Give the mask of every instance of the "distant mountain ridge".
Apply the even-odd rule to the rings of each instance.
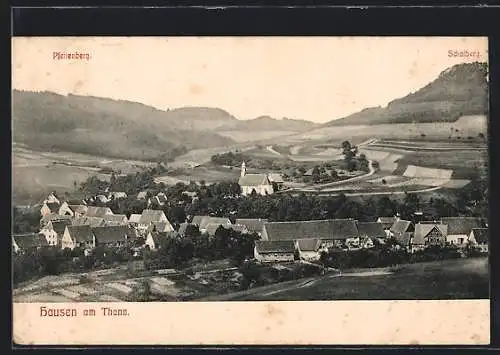
[[[312,122],[296,120],[278,120],[265,116],[250,120],[239,120],[229,113],[219,108],[199,107],[184,107],[166,110],[161,110],[136,102],[70,94],[66,96],[50,92],[35,92],[14,90],[12,95],[13,127],[13,141],[24,144],[32,149],[45,150],[57,150],[131,159],[152,160],[175,157],[192,149],[231,145],[237,143],[232,139],[217,132],[225,130],[260,131],[270,130],[299,131],[314,126]]]
[[[269,116],[260,116],[256,118],[247,120],[237,120],[226,124],[219,128],[222,130],[242,130],[255,131],[262,130],[277,131],[281,130],[286,131],[295,131],[299,132],[314,128],[320,125],[310,121],[286,118],[276,119]]]
[[[352,125],[371,125],[397,123],[419,123],[442,122],[452,122],[465,115],[479,115],[488,114],[489,108],[488,82],[487,80],[488,68],[486,63],[475,62],[455,65],[441,72],[439,76],[433,81],[419,90],[406,96],[392,101],[385,107],[370,107],[343,118],[330,121],[323,125],[326,127]]]

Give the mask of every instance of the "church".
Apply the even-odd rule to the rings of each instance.
[[[262,195],[266,195],[274,193],[273,185],[269,178],[267,174],[247,174],[245,162],[242,162],[241,170],[241,174],[238,183],[240,186],[242,195],[246,196],[251,195],[254,190],[256,194]]]

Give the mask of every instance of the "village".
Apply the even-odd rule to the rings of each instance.
[[[85,256],[90,256],[99,245],[109,248],[131,247],[133,258],[140,259],[144,249],[152,251],[162,248],[162,240],[172,239],[193,238],[192,229],[199,234],[213,239],[220,230],[229,230],[240,235],[253,235],[252,255],[247,255],[245,259],[253,259],[260,263],[274,263],[300,261],[317,262],[332,249],[346,252],[372,248],[390,241],[394,243],[393,247],[413,253],[432,247],[452,247],[459,251],[474,247],[479,253],[488,254],[487,220],[476,217],[443,217],[437,220],[427,220],[421,211],[414,212],[412,218],[407,220],[398,216],[380,216],[375,220],[362,222],[352,218],[285,221],[270,221],[265,218],[240,218],[233,216],[196,215],[188,216],[174,227],[161,207],[170,203],[165,192],[159,192],[153,196],[144,191],[139,192],[135,198],[147,204],[141,213],[116,214],[105,204],[130,197],[124,192],[112,192],[108,191],[81,201],[66,201],[52,193],[43,202],[40,209],[40,226],[38,232],[12,235],[13,251],[17,254],[25,253],[33,249],[50,248],[78,250]],[[269,195],[273,193],[273,185],[266,174],[246,174],[244,163],[239,183],[241,196],[260,195]],[[198,199],[197,192],[182,191],[182,195],[192,202]],[[274,176],[274,183],[280,182],[279,177]]]

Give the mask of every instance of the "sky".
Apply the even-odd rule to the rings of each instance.
[[[433,80],[445,69],[461,62],[488,61],[487,38],[483,37],[14,37],[12,41],[12,89],[35,91],[50,91],[65,95],[69,93],[135,101],[163,109],[191,106],[217,107],[225,110],[240,119],[249,119],[264,115],[279,118],[283,117],[322,122],[337,119],[371,106],[384,106],[389,102],[419,89]],[[62,59],[56,53],[78,53],[89,54],[81,59]],[[450,56],[449,51],[466,51],[479,53],[473,57]]]

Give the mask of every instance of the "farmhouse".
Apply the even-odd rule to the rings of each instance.
[[[56,246],[60,247],[62,237],[65,229],[67,225],[71,225],[71,220],[60,220],[58,221],[49,221],[45,227],[40,230],[40,233],[44,235],[46,239],[49,246]]]
[[[62,206],[59,212],[60,214],[64,214],[60,212],[64,211],[64,213],[76,218],[81,217],[85,215],[87,211],[87,206],[83,204],[79,204],[81,205],[68,205],[63,208]]]
[[[108,200],[115,199],[115,200],[120,199],[126,199],[128,197],[126,193],[121,191],[119,192],[111,192],[108,196]]]
[[[386,238],[386,233],[383,228],[383,224],[376,222],[357,222],[357,226],[360,239],[361,247],[366,248],[370,248],[374,246],[374,243],[383,244]]]
[[[280,241],[256,241],[254,249],[254,256],[257,261],[262,262],[289,262],[294,260],[295,246],[293,241],[289,240],[282,240]]]
[[[59,214],[59,209],[61,205],[57,202],[44,202],[40,210],[41,216],[46,216],[50,214]]]
[[[145,246],[149,247],[149,249],[154,250],[159,249],[161,246],[161,241],[166,239],[170,236],[169,235],[168,233],[157,232],[153,231],[149,231],[146,238],[145,242]]]
[[[386,235],[389,236],[390,234],[390,229],[395,222],[400,218],[396,216],[392,216],[394,217],[379,217],[376,222],[380,223],[385,231],[386,231]]]
[[[487,228],[473,228],[470,234],[469,238],[469,242],[473,245],[477,247],[484,253],[489,253],[488,230]]]
[[[127,241],[135,238],[135,232],[124,225],[118,226],[108,226],[91,228],[94,235],[96,244],[100,246],[117,247],[124,245]]]
[[[264,223],[265,223],[269,221],[266,219],[248,219],[242,218],[244,219],[237,219],[235,220],[235,224],[240,225],[244,225],[250,233],[256,233],[260,236],[261,235]]]
[[[29,233],[25,234],[17,234],[12,236],[12,245],[14,253],[26,252],[32,250],[40,249],[40,248],[49,246],[44,235],[37,233]]]
[[[429,246],[438,246],[443,247],[446,243],[446,238],[447,234],[448,226],[443,224],[425,223],[417,223],[415,227],[414,235],[411,241],[411,252],[414,252],[418,250],[421,250]]]
[[[266,174],[247,174],[246,169],[245,162],[242,162],[241,173],[238,183],[241,189],[241,195],[246,196],[250,195],[253,193],[260,195],[265,195],[272,194],[274,191],[273,186]]]
[[[83,216],[85,217],[76,218],[72,220],[72,225],[75,226],[87,225],[91,227],[97,227],[104,226],[106,223],[104,219],[99,217],[91,217]]]
[[[111,215],[104,215],[103,218],[104,221],[106,226],[111,226],[126,225],[128,224],[128,220],[126,216],[127,215],[119,214],[115,214]]]
[[[90,217],[103,217],[106,215],[111,215],[113,214],[112,210],[108,207],[104,207],[88,206],[86,211],[85,216]]]
[[[141,216],[141,214],[131,214],[129,219],[128,220],[129,225],[137,226],[140,220]]]
[[[148,230],[152,230],[161,233],[169,233],[174,231],[173,227],[172,226],[168,221],[166,222],[158,222],[152,221]]]
[[[44,201],[44,203],[54,203],[61,204],[61,203],[55,192],[51,192]]]
[[[51,213],[51,214],[46,215],[41,218],[40,223],[41,228],[42,228],[46,227],[49,222],[59,221],[63,221],[64,220],[69,221],[71,220],[71,216],[65,215],[60,215],[55,213]]]
[[[446,224],[448,227],[447,243],[461,247],[465,247],[472,229],[477,228],[483,228],[484,226],[481,218],[469,217],[441,217],[441,223]]]
[[[96,196],[95,197],[95,201],[105,204],[111,201],[107,196],[103,195],[98,195]]]
[[[320,239],[300,239],[295,242],[295,247],[299,254],[299,258],[302,260],[311,261],[315,261],[320,259],[320,252],[322,251],[322,247],[323,243]]]
[[[232,224],[230,220],[227,218],[222,217],[202,216],[194,216],[192,224],[196,224],[202,233],[206,232],[206,229],[209,224],[226,226],[230,226]]]
[[[63,249],[68,248],[72,250],[77,247],[81,247],[87,249],[95,248],[96,244],[95,237],[90,226],[88,225],[81,225],[77,226],[73,225],[71,226],[66,226],[61,243],[61,248]]]
[[[162,210],[145,209],[143,210],[140,218],[138,224],[137,228],[142,231],[146,231],[153,222],[157,223],[160,222],[164,222],[167,224],[167,228],[173,231],[173,228]]]
[[[284,181],[282,175],[280,174],[274,173],[270,173],[269,175],[268,173],[268,178],[272,185],[273,185],[273,189],[278,190],[282,190],[284,185]]]
[[[340,241],[343,244],[350,245],[353,249],[359,245],[359,237],[355,219],[332,219],[330,220],[314,220],[286,222],[270,222],[264,223],[261,239],[265,241],[267,240],[271,241],[288,240],[294,241],[301,239],[311,239],[334,240]]]
[[[413,222],[405,220],[399,219],[398,218],[390,228],[390,235],[398,240],[406,233],[413,233],[414,231],[414,226]]]
[[[138,193],[137,198],[139,200],[146,200],[148,196],[148,192],[146,191],[142,191]]]

